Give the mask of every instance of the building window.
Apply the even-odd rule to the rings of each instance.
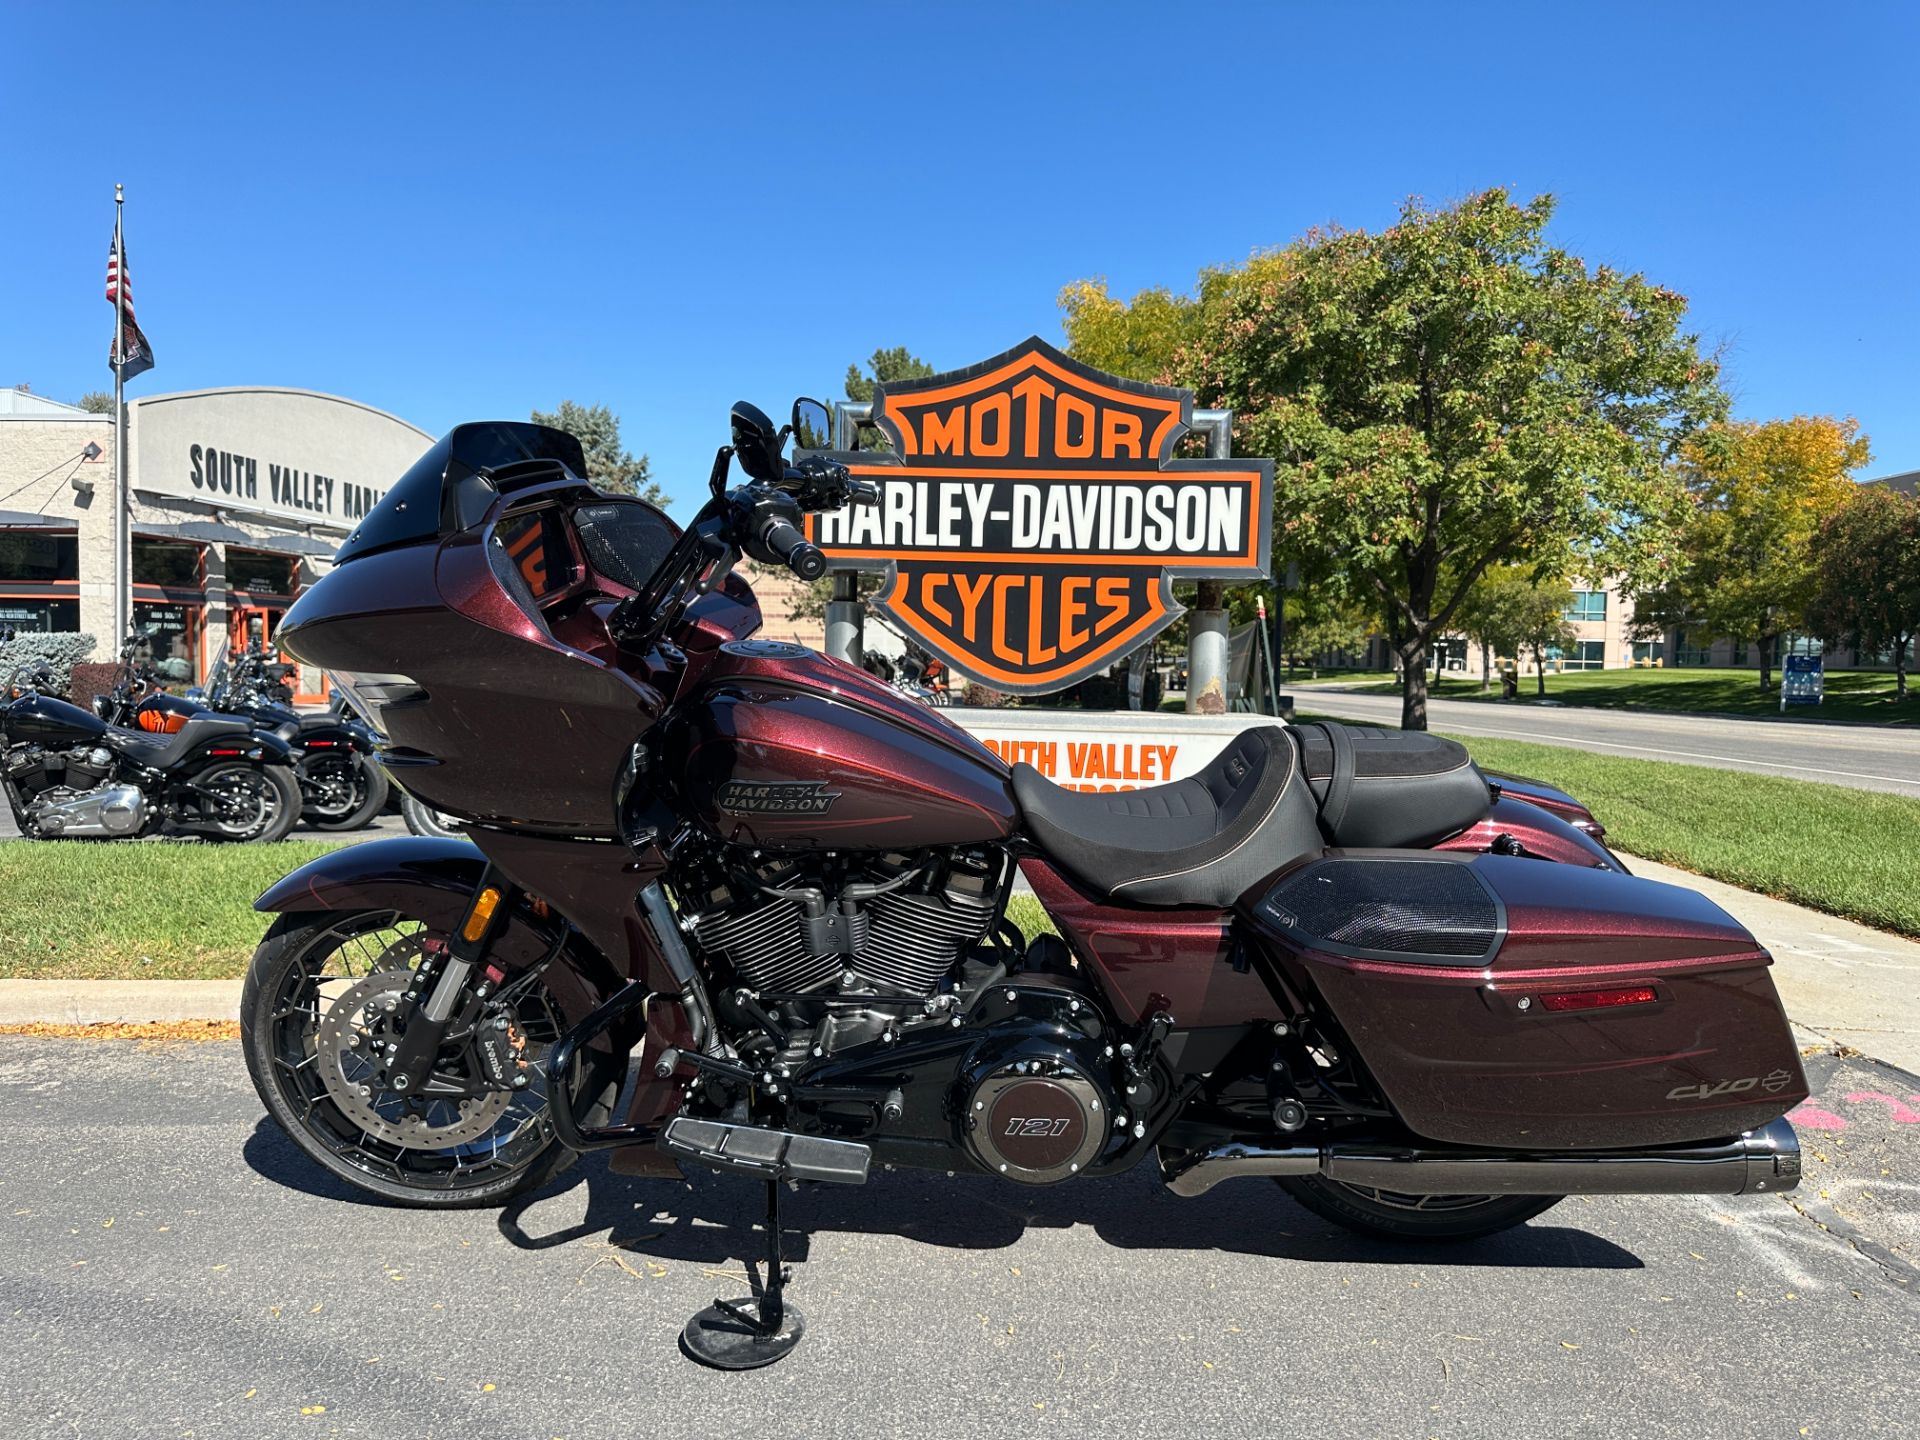
[[[1579,641],[1569,648],[1551,647],[1545,653],[1549,668],[1557,668],[1563,670],[1584,670],[1605,668],[1604,641]]]
[[[1680,666],[1709,666],[1712,662],[1712,642],[1710,638],[1704,638],[1692,632],[1681,631],[1676,635],[1675,648],[1675,665]]]
[[[41,583],[78,580],[78,540],[74,535],[28,530],[0,531],[0,584],[10,581]]]
[[[183,588],[199,589],[203,583],[201,568],[201,548],[198,544],[145,539],[135,536],[132,541],[132,567],[134,583]]]
[[[258,595],[290,596],[296,592],[295,571],[297,561],[289,557],[270,553],[229,547],[226,556],[226,580],[229,590],[247,592]]]
[[[1631,654],[1633,663],[1637,666],[1646,666],[1661,665],[1664,657],[1664,643],[1660,641],[1641,641],[1633,643]]]
[[[77,600],[48,600],[5,596],[0,593],[0,624],[10,625],[20,632],[45,633],[74,633],[79,631],[79,608]]]
[[[1779,655],[1816,656],[1823,655],[1825,651],[1825,642],[1818,638],[1805,635],[1784,636],[1779,644]]]
[[[1587,590],[1573,591],[1571,601],[1564,613],[1566,620],[1577,622],[1597,622],[1606,620],[1606,597],[1605,591]]]
[[[164,679],[171,683],[189,684],[198,678],[199,658],[198,640],[202,613],[200,606],[174,603],[135,602],[134,607],[134,627],[148,632],[152,639],[153,660]]]
[[[1435,640],[1429,653],[1429,663],[1434,673],[1449,672],[1464,672],[1468,665],[1468,648],[1466,639],[1458,637],[1445,637]]]

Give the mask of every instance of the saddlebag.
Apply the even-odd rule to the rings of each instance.
[[[1255,907],[1256,922],[1293,957],[1291,968],[1316,989],[1392,1108],[1412,1133],[1437,1142],[1541,1150],[1607,1149],[1667,1145],[1737,1134],[1778,1118],[1808,1094],[1798,1052],[1767,970],[1771,957],[1737,921],[1698,892],[1608,870],[1496,855],[1335,850],[1284,875]]]

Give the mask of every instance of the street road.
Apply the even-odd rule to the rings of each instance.
[[[1450,733],[1562,745],[1601,753],[1766,773],[1863,789],[1920,795],[1920,730],[1570,707],[1429,699],[1429,727]],[[1293,694],[1298,710],[1397,728],[1401,716],[1401,697],[1302,685]]]
[[[702,1371],[676,1352],[678,1327],[716,1294],[740,1294],[758,1187],[702,1173],[689,1185],[611,1177],[599,1161],[569,1172],[555,1192],[509,1211],[429,1215],[356,1202],[265,1122],[234,1044],[163,1045],[0,1036],[0,1435],[36,1437],[599,1437],[1100,1435],[1370,1437],[1910,1437],[1920,1405],[1920,1082],[1866,1063],[1817,1058],[1818,1110],[1801,1115],[1810,1177],[1795,1198],[1570,1200],[1508,1236],[1461,1247],[1384,1247],[1334,1232],[1261,1180],[1234,1181],[1195,1201],[1172,1197],[1149,1172],[1036,1190],[990,1181],[879,1173],[865,1189],[810,1189],[790,1198],[788,1236],[809,1336],[782,1366],[739,1376]]]

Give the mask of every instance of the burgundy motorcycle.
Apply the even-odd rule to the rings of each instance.
[[[1421,1240],[1468,1239],[1521,1223],[1569,1193],[1743,1194],[1794,1188],[1800,1151],[1784,1116],[1808,1088],[1759,943],[1707,898],[1627,874],[1580,803],[1549,787],[1484,775],[1448,740],[1332,725],[1250,729],[1194,778],[1116,795],[1064,791],[851,665],[753,635],[761,615],[734,565],[743,553],[814,580],[826,568],[803,517],[873,498],[832,456],[783,457],[792,430],[825,428],[813,401],[785,429],[739,404],[704,507],[684,532],[648,504],[594,491],[576,440],[526,423],[462,425],[426,453],[346,541],[335,568],[291,609],[276,638],[302,660],[325,668],[390,739],[383,762],[419,802],[464,821],[462,838],[395,838],[337,851],[291,874],[256,902],[278,916],[253,961],[242,1006],[248,1064],[269,1111],[313,1160],[366,1191],[404,1205],[492,1205],[549,1179],[579,1151],[609,1147],[622,1173],[676,1176],[689,1163],[764,1181],[767,1255],[750,1299],[717,1302],[687,1324],[688,1353],[725,1368],[763,1364],[788,1352],[803,1322],[783,1295],[779,1181],[863,1184],[876,1161],[1045,1185],[1118,1173],[1151,1157],[1176,1193],[1198,1197],[1228,1179],[1269,1176],[1316,1213],[1364,1233]],[[1006,914],[1022,876],[1059,931],[1027,939]]]

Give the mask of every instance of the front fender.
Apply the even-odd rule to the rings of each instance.
[[[293,871],[255,898],[256,911],[285,914],[349,914],[389,910],[448,934],[461,923],[488,863],[478,849],[464,839],[405,835],[339,848]],[[541,979],[569,1028],[577,1025],[624,984],[624,979],[580,931],[551,908],[522,892],[487,951],[487,959],[512,972],[554,957]],[[644,1032],[639,1020],[601,1032],[588,1043],[590,1067],[584,1091],[605,1106],[613,1103],[627,1057]]]
[[[463,919],[488,862],[478,849],[464,839],[408,835],[341,847],[293,871],[255,898],[254,909],[268,913],[350,913],[390,910],[448,933]],[[609,962],[583,935],[549,907],[543,916],[523,893],[488,953],[510,971],[539,962],[559,945],[562,952],[549,975],[549,986],[571,1021],[580,1018],[624,983]],[[577,978],[577,985],[562,982],[561,972]]]

